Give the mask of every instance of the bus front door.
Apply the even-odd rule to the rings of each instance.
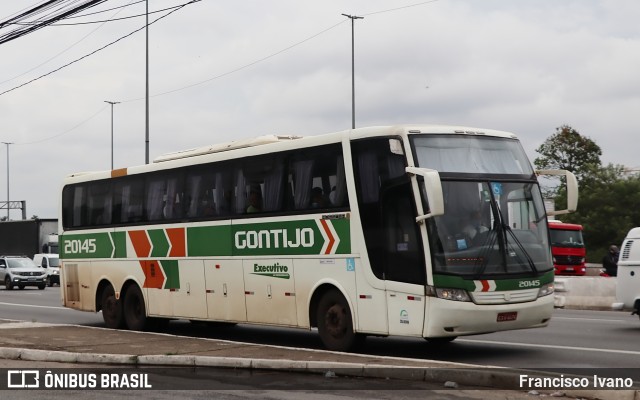
[[[415,221],[415,208],[412,198],[412,193],[408,182],[387,188],[384,192],[382,204],[383,228],[384,232],[385,282],[389,328],[389,335],[422,336],[425,311],[425,287],[426,273],[423,248],[420,239],[419,225]]]

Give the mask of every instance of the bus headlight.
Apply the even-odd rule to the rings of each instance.
[[[543,297],[554,293],[554,285],[553,283],[550,283],[546,284],[539,288],[538,297]]]
[[[457,301],[470,302],[471,300],[466,290],[462,289],[448,288],[435,288],[431,286],[427,286],[427,296],[435,297],[447,300]]]

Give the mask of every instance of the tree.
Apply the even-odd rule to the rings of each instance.
[[[620,178],[611,182],[600,182],[596,186],[585,188],[581,197],[583,214],[583,224],[590,226],[588,238],[585,234],[585,241],[587,241],[593,255],[598,257],[588,257],[598,263],[606,253],[609,245],[614,244],[620,246],[624,238],[630,229],[640,225],[640,211],[637,206],[637,194],[640,190],[640,180],[638,176],[627,178]]]
[[[582,224],[584,228],[584,236],[588,262],[598,263],[607,252],[610,244],[620,245],[629,230],[636,226],[640,226],[640,210],[636,204],[637,193],[640,192],[640,176],[625,177],[624,166],[610,164],[604,167],[592,169],[581,183],[578,207],[577,212],[561,216],[563,221]],[[558,205],[566,202],[565,193],[559,193],[555,200]]]
[[[579,197],[577,212],[562,216],[562,221],[584,225],[584,236],[588,262],[599,263],[611,244],[620,245],[629,230],[636,226],[640,226],[640,211],[636,204],[637,193],[640,192],[640,176],[626,176],[623,166],[610,164],[603,167],[600,160],[602,152],[599,146],[592,140],[584,137],[568,125],[563,125],[536,150],[542,156],[534,160],[535,166],[540,169],[563,169],[573,172],[579,181]],[[553,199],[556,204],[566,204],[566,191],[564,185],[545,190],[547,196]]]
[[[586,178],[592,172],[601,165],[600,157],[602,154],[602,150],[595,142],[588,138],[583,136],[577,131],[568,125],[563,125],[560,127],[556,128],[556,133],[550,137],[536,150],[542,156],[534,160],[534,165],[539,169],[562,169],[567,170],[575,174],[579,182]]]

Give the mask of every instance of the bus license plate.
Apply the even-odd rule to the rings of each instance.
[[[514,321],[517,319],[517,312],[502,312],[504,313],[499,313],[497,316],[497,322]]]

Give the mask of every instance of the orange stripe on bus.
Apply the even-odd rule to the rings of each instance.
[[[171,244],[171,249],[168,257],[186,257],[186,251],[185,228],[171,228],[165,230]]]
[[[113,178],[125,176],[128,174],[127,168],[123,168],[119,169],[115,169],[111,171],[111,177]]]
[[[165,279],[164,273],[163,273],[160,265],[157,260],[144,260],[139,262],[145,276],[145,280],[143,284],[143,288],[151,288],[162,289]]]
[[[142,230],[136,231],[128,231],[129,235],[137,256],[138,257],[144,258],[149,256],[151,249],[151,244],[148,238],[146,231]]]
[[[331,254],[332,252],[333,247],[336,241],[329,227],[327,222],[324,220],[320,220],[322,226],[329,240],[329,243],[326,249],[325,254]]]

